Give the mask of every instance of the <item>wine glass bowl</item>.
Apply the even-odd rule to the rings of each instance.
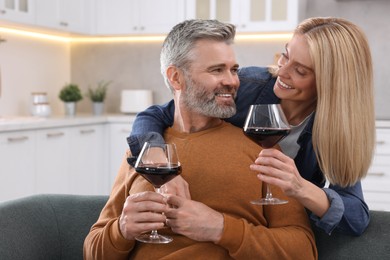
[[[143,177],[152,184],[156,192],[162,194],[160,187],[181,173],[181,166],[178,157],[175,144],[165,144],[145,142],[138,158],[135,164],[135,170]],[[146,243],[162,244],[171,242],[173,239],[170,237],[158,234],[157,230],[152,230],[150,234],[142,234],[134,239],[138,241]]]
[[[290,133],[291,129],[280,105],[278,104],[264,104],[262,105],[251,105],[243,128],[244,134],[249,138],[264,148],[270,148],[274,146],[282,139]],[[287,203],[287,201],[273,197],[268,183],[267,185],[266,197],[257,200],[251,201],[252,204],[265,205],[274,205]]]
[[[144,164],[146,165],[136,167],[136,171],[149,182],[153,185],[154,188],[159,188],[163,185],[168,182],[181,173],[181,166],[172,164],[168,166],[169,165],[159,164]]]

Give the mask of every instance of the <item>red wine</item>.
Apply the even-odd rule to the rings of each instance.
[[[244,134],[248,137],[253,141],[257,143],[264,148],[270,148],[272,147],[279,142],[279,141],[290,133],[290,129],[265,128],[251,127],[249,127],[244,130]]]
[[[161,166],[150,164],[152,165],[145,165],[136,168],[136,171],[152,184],[154,187],[158,188],[160,187],[181,173],[181,166],[172,166],[174,167]]]

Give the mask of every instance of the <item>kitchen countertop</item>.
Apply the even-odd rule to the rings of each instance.
[[[379,128],[389,128],[390,126],[390,120],[376,120],[376,127]]]
[[[37,129],[50,128],[60,127],[75,126],[95,124],[114,123],[124,123],[131,122],[135,119],[135,114],[128,115],[122,114],[107,114],[99,116],[95,116],[90,114],[81,114],[72,117],[64,116],[52,116],[47,118],[28,116],[23,117],[21,116],[4,117],[0,117],[0,132],[6,132]]]

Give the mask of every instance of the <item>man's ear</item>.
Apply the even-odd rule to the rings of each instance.
[[[184,86],[184,78],[183,71],[175,66],[169,66],[167,69],[167,77],[173,89],[174,88],[176,90],[182,90],[182,89]]]

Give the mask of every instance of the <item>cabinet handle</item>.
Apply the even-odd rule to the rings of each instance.
[[[87,129],[83,130],[80,130],[81,135],[82,134],[86,134],[93,133],[96,131],[93,129]]]
[[[0,10],[0,14],[3,14],[1,15],[6,14],[6,10]]]
[[[28,137],[26,136],[20,136],[18,137],[9,137],[7,138],[8,142],[19,142],[23,141],[28,140]]]
[[[49,138],[52,138],[62,136],[65,134],[62,132],[54,132],[52,133],[47,133],[47,135],[45,135]]]
[[[368,175],[370,176],[374,176],[381,177],[385,175],[385,173],[383,172],[369,172]]]
[[[121,132],[125,133],[129,133],[132,131],[128,129],[122,129]]]
[[[68,25],[68,23],[63,21],[62,20],[59,24],[62,26],[67,27]]]
[[[382,145],[386,144],[386,141],[377,141],[376,144],[378,145]]]

